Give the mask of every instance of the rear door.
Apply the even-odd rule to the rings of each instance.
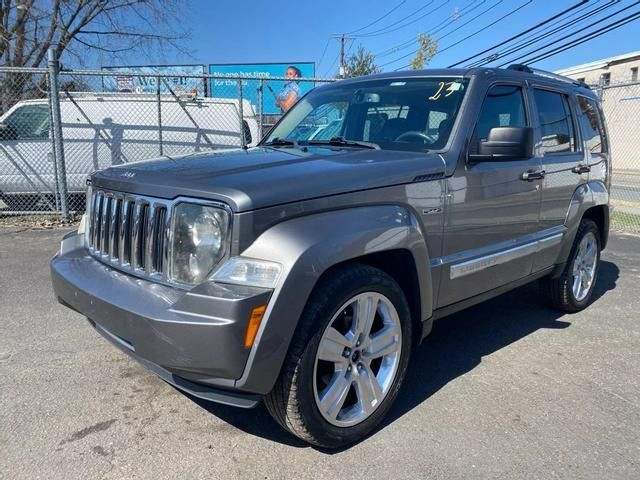
[[[540,202],[540,179],[523,180],[523,173],[540,171],[539,158],[531,158],[466,164],[462,158],[454,175],[447,180],[447,201],[445,217],[443,256],[440,260],[444,267],[438,302],[438,307],[442,307],[513,282],[527,276],[531,273],[538,222]],[[471,141],[470,151],[477,151],[479,143],[486,139],[490,129],[497,127],[522,127],[531,126],[531,116],[523,84],[512,82],[492,84],[486,93]]]
[[[564,230],[564,224],[571,198],[579,185],[588,181],[588,168],[580,169],[586,163],[578,132],[574,105],[568,93],[547,86],[533,85],[532,89],[535,108],[536,136],[535,153],[545,173],[541,189],[540,229],[550,239],[534,261],[534,272],[553,264],[560,250],[562,234]]]

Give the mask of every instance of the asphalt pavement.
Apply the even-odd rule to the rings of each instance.
[[[245,479],[313,478],[342,479],[360,478],[425,479],[492,478],[517,479],[639,479],[640,471],[640,237],[614,235],[603,257],[593,304],[580,314],[563,315],[540,304],[536,284],[524,287],[438,322],[431,335],[414,354],[406,383],[382,428],[360,443],[343,451],[329,452],[312,448],[283,432],[262,407],[247,411],[202,402],[184,395],[146,371],[99,336],[80,315],[57,304],[51,292],[48,263],[65,231],[18,231],[0,228],[0,479],[240,478]]]

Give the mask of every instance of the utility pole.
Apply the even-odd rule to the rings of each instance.
[[[342,77],[344,77],[346,69],[345,60],[345,40],[351,40],[357,38],[354,36],[348,36],[343,33],[338,35],[333,35],[333,38],[340,40],[340,52],[339,75]]]

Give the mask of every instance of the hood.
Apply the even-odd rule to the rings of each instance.
[[[216,200],[227,203],[234,211],[239,212],[297,201],[393,185],[410,183],[420,176],[437,176],[444,173],[444,162],[440,155],[427,153],[326,147],[310,147],[306,149],[256,148],[236,151],[199,153],[175,158],[163,158],[126,164],[96,172],[92,177],[92,184],[112,190],[171,199],[184,196]]]

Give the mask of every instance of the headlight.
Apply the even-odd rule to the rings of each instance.
[[[173,216],[173,240],[170,250],[170,275],[172,280],[183,283],[194,284],[205,280],[224,255],[227,247],[227,236],[229,224],[229,214],[224,210],[211,206],[187,203],[179,203],[174,207]]]

